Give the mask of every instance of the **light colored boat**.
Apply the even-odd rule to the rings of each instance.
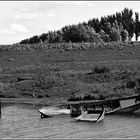
[[[75,118],[75,120],[80,121],[85,121],[98,122],[103,120],[104,118],[105,111],[103,110],[89,110],[85,111],[82,111],[81,115]]]
[[[55,107],[44,107],[38,110],[41,114],[41,118],[54,116],[57,115],[70,115],[70,109],[57,107],[58,106],[53,106]]]

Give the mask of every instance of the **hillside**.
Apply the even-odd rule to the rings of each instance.
[[[62,99],[68,99],[71,97],[79,99],[95,99],[116,97],[120,97],[135,94],[139,94],[140,76],[139,70],[140,66],[139,60],[140,60],[140,42],[121,42],[117,43],[115,42],[109,43],[100,44],[88,43],[69,43],[49,44],[45,43],[39,44],[29,44],[25,45],[17,44],[9,46],[0,46],[0,98],[19,98],[34,99],[36,100],[41,99],[49,101],[53,100]]]

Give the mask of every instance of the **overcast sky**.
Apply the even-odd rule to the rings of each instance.
[[[22,40],[35,35],[40,35],[40,34],[48,32],[50,30],[56,30],[66,25],[76,24],[80,22],[87,21],[90,19],[97,17],[99,18],[102,16],[112,14],[118,11],[122,11],[125,7],[133,9],[134,12],[139,12],[140,14],[140,1],[40,1],[42,2],[36,1],[4,1],[0,1],[0,44],[9,44],[16,43]]]

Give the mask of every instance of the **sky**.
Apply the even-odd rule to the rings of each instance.
[[[46,33],[51,30],[53,31],[56,30],[60,29],[66,25],[78,24],[79,23],[85,21],[87,21],[93,18],[99,18],[102,16],[110,15],[111,14],[122,11],[125,7],[133,10],[133,12],[137,12],[140,13],[140,7],[139,9],[140,1],[0,1],[0,44],[11,44],[16,43],[24,39],[31,37],[35,35],[41,35],[42,33]]]

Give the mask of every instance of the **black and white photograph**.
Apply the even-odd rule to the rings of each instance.
[[[0,1],[0,139],[91,139],[140,139],[140,16],[140,1],[47,1]]]

